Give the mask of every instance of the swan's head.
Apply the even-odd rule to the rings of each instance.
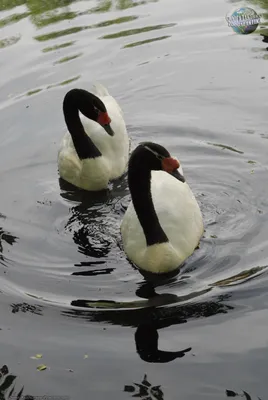
[[[110,136],[114,136],[114,132],[111,127],[110,122],[111,124],[111,119],[108,114],[107,110],[103,102],[97,97],[96,98],[93,102],[93,107],[96,114],[96,122],[98,122],[105,130]]]
[[[107,111],[106,107],[100,98],[89,92],[83,89],[75,89],[70,90],[65,96],[63,102],[63,108],[64,114],[66,119],[72,119],[77,116],[79,110],[85,117],[86,117],[100,124],[110,136],[114,136],[114,132],[111,127],[111,119]]]
[[[158,144],[150,142],[143,142],[136,148],[134,152],[138,152],[140,160],[139,160],[142,165],[147,166],[149,170],[162,170],[170,174],[180,181],[185,183],[185,178],[179,171],[180,165],[179,161],[171,156],[169,152],[162,146]]]

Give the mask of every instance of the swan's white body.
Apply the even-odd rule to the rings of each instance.
[[[156,273],[166,273],[176,270],[194,251],[198,245],[204,230],[202,215],[198,204],[190,188],[186,182],[182,183],[171,175],[163,171],[151,171],[151,190],[154,207],[161,226],[168,238],[170,242],[147,246],[144,233],[139,221],[132,202],[129,205],[121,224],[121,232],[124,249],[126,254],[131,261],[139,268],[146,271]],[[181,167],[179,171],[183,174]]]
[[[101,152],[102,156],[94,159],[90,159],[80,160],[74,147],[73,141],[69,132],[66,132],[61,142],[58,154],[58,168],[60,176],[68,182],[80,188],[91,191],[97,191],[107,188],[109,181],[120,177],[126,172],[129,155],[129,139],[122,111],[116,100],[112,97],[104,86],[99,83],[93,86],[94,94],[100,98],[104,104],[111,119],[111,127],[115,133],[113,137],[107,134],[101,125],[79,113],[80,118],[86,133]]]

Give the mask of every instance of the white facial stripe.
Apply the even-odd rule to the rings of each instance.
[[[165,157],[159,154],[150,148],[144,145],[144,149],[145,148],[156,156],[158,159],[163,160]]]

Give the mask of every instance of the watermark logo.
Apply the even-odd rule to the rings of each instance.
[[[231,15],[227,15],[226,18],[227,23],[228,21],[228,26],[230,26],[233,30],[235,32],[239,34],[249,34],[254,32],[257,28],[260,22],[260,17],[256,12],[256,11],[251,8],[247,7],[243,7],[234,11]]]

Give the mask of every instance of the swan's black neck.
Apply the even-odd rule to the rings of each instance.
[[[69,131],[72,137],[75,148],[78,156],[81,160],[85,159],[89,159],[99,157],[102,155],[99,150],[88,136],[86,133],[79,117],[79,111],[86,117],[95,121],[96,121],[98,115],[94,107],[93,103],[94,99],[100,101],[97,97],[90,93],[84,90],[80,89],[71,89],[65,96],[63,103],[63,111],[66,124]]]
[[[143,229],[146,238],[147,246],[168,242],[168,239],[161,226],[154,207],[151,192],[151,169],[146,165],[140,162],[140,160],[134,158],[129,161],[128,182],[133,204],[140,223]]]

